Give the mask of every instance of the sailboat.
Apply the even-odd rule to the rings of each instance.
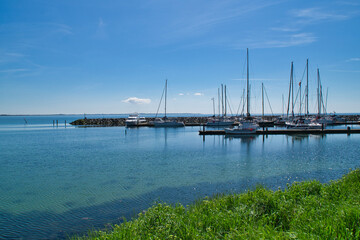
[[[167,99],[167,80],[166,78],[165,85],[165,89],[164,87],[165,95],[165,115],[163,118],[159,118],[155,117],[155,119],[153,122],[153,126],[156,127],[183,127],[186,125],[182,122],[179,122],[175,120],[171,120],[167,118],[166,113],[167,107],[166,109]],[[159,108],[161,103],[162,98],[160,101]]]
[[[273,127],[275,121],[272,121],[265,119],[264,114],[264,85],[262,82],[262,116],[261,121],[258,122],[259,126],[262,127]],[[269,104],[270,106],[270,101]],[[266,95],[267,97],[267,94]],[[271,106],[270,107],[271,109]]]
[[[250,91],[249,84],[249,56],[248,47],[247,49],[247,113],[245,119],[246,120],[241,121],[237,127],[231,128],[226,128],[224,129],[226,134],[231,135],[251,135],[256,134],[256,130],[260,127],[253,120],[251,116],[250,117],[250,112],[249,89]]]
[[[292,112],[292,116],[285,124],[286,128],[291,129],[321,129],[323,126],[315,121],[312,121],[308,119],[303,118],[301,115],[301,80],[299,84],[300,98],[300,110],[299,117],[295,117],[294,112],[294,86],[293,81],[294,83],[293,74],[293,62],[291,62],[291,68],[290,81],[289,92],[287,116],[289,112],[290,102],[290,95],[292,98],[292,109],[291,114]],[[305,106],[306,110],[305,111],[305,115],[308,115],[308,59],[306,63],[307,75],[307,81],[306,92],[305,96],[306,96],[305,102],[306,102]]]
[[[233,125],[234,123],[234,121],[230,119],[226,116],[226,108],[227,104],[226,89],[226,84],[225,87],[225,91],[224,93],[223,84],[221,84],[221,88],[222,112],[223,113],[221,117],[220,114],[220,90],[218,89],[219,108],[219,113],[218,117],[215,117],[215,109],[214,112],[214,116],[211,118],[209,118],[206,124],[207,127],[217,127],[215,128],[222,127],[228,127]],[[224,107],[224,94],[225,96],[225,110]]]

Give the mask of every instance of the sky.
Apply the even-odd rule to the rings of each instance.
[[[222,84],[226,85],[229,104],[228,113],[241,113],[243,90],[246,86],[246,49],[249,48],[250,110],[252,114],[261,113],[262,94],[261,83],[266,88],[265,113],[282,113],[288,101],[291,61],[294,65],[295,95],[299,90],[299,82],[302,82],[302,104],[304,100],[306,58],[309,59],[309,112],[317,112],[317,69],[319,69],[325,105],[327,112],[348,113],[360,113],[360,0],[327,1],[293,0],[281,0],[277,1],[259,0],[248,1],[240,0],[137,0],[129,1],[107,0],[75,0],[1,0],[0,5],[0,114],[75,114],[157,113],[166,78],[168,82],[167,111],[171,113],[213,113],[213,97],[218,112],[218,89]],[[294,113],[300,112],[300,97],[297,97]],[[163,102],[158,112],[164,112]]]

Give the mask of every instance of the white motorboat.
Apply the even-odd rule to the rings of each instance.
[[[252,121],[243,121],[245,122],[241,122],[237,127],[231,128],[225,128],[225,133],[228,135],[251,135],[256,134],[256,132],[259,127],[259,125],[258,125]]]
[[[143,117],[141,117],[137,114],[130,114],[128,118],[125,121],[125,126],[128,127],[136,127],[138,126],[146,123],[146,119]]]

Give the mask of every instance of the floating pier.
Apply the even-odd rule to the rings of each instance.
[[[261,130],[257,130],[255,134],[253,135],[286,135],[307,134],[319,134],[317,135],[326,134],[360,134],[360,129],[352,129],[349,127],[346,129],[273,129],[269,130],[267,129]],[[203,131],[199,131],[199,135],[225,135],[225,131],[223,130],[201,130]]]

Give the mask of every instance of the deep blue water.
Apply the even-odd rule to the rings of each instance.
[[[65,115],[61,116],[12,116],[0,117],[0,239],[51,239],[64,238],[75,233],[82,234],[93,228],[103,228],[108,223],[119,223],[122,217],[129,219],[150,206],[156,201],[188,204],[197,199],[218,193],[240,192],[253,187],[260,183],[272,189],[284,188],[287,183],[309,179],[317,179],[322,182],[338,179],[350,170],[359,167],[360,145],[360,135],[292,136],[279,136],[236,138],[228,138],[224,136],[206,136],[204,140],[198,133],[199,127],[190,127],[174,129],[141,128],[137,129],[127,129],[120,127],[77,128],[64,124],[83,117],[83,115]],[[59,127],[53,126],[53,120],[59,120]],[[128,115],[114,116],[109,117],[125,117]],[[86,117],[103,117],[103,115]]]

